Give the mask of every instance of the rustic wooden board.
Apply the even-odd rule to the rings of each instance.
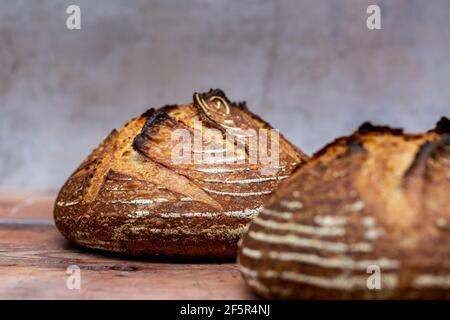
[[[54,195],[49,192],[5,191],[3,188],[0,192],[0,299],[252,299],[256,298],[245,286],[235,263],[182,261],[157,259],[140,259],[111,256],[88,250],[72,245],[61,236],[53,224],[52,213]],[[67,277],[66,270],[69,265],[78,265],[81,270],[81,290],[68,290],[66,284]]]

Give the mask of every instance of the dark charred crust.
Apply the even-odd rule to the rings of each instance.
[[[242,101],[238,102],[233,102],[233,106],[234,105],[238,108],[244,111],[249,112],[250,112],[247,105],[246,101]]]
[[[327,153],[328,150],[333,147],[346,144],[346,143],[349,138],[350,137],[340,137],[329,143],[319,150],[315,152],[311,158],[311,159],[315,158],[314,159],[318,158],[326,153]]]
[[[415,137],[415,135],[405,135],[402,128],[392,128],[388,126],[378,126],[374,125],[369,122],[364,122],[358,129],[355,133],[351,135],[338,138],[326,145],[320,150],[313,154],[312,158],[317,158],[325,154],[330,148],[339,146],[346,145],[350,153],[365,153],[366,151],[362,142],[359,138],[363,135],[371,133],[388,133],[394,135],[404,135],[406,138],[411,137]]]
[[[365,122],[358,128],[357,133],[361,134],[376,133],[389,133],[395,135],[399,135],[403,134],[403,129],[401,128],[392,128],[388,126],[383,126],[373,125],[373,124],[369,122]]]
[[[443,135],[439,140],[435,141],[428,141],[422,144],[419,149],[415,156],[414,160],[404,175],[405,179],[416,174],[421,174],[425,170],[428,159],[434,155],[436,151],[438,151],[441,147],[446,146],[450,146],[450,135]]]
[[[153,119],[158,113],[163,112],[165,111],[166,113],[174,108],[179,107],[176,105],[165,105],[162,107],[157,109],[151,108],[144,112],[141,116],[143,118],[147,118],[149,121]]]
[[[316,159],[322,156],[328,152],[331,148],[341,146],[346,146],[349,154],[355,154],[359,153],[364,155],[367,151],[364,147],[363,143],[356,137],[354,136],[350,136],[348,137],[344,137],[338,138],[331,142],[315,153],[313,155],[310,159]]]
[[[132,143],[132,148],[137,152],[142,155],[143,154],[142,149],[144,143],[143,139],[141,135],[139,135],[135,137]]]
[[[435,146],[433,142],[427,141],[421,145],[412,163],[406,172],[405,171],[404,178],[406,179],[411,176],[413,175],[420,170],[421,171],[425,168],[426,162],[432,151],[434,150]]]
[[[352,136],[347,139],[347,145],[349,153],[353,154],[356,153],[366,153],[367,151],[364,147],[363,143],[358,139]]]
[[[144,125],[140,134],[145,134],[148,130],[156,125],[161,123],[166,120],[170,119],[170,117],[167,112],[165,108],[164,107],[160,109],[159,109]]]
[[[159,110],[163,110],[167,112],[167,113],[179,107],[180,106],[172,104],[170,105],[166,105],[160,108]]]
[[[145,141],[149,139],[151,134],[151,129],[157,125],[165,121],[174,121],[174,119],[170,117],[167,111],[173,106],[166,106],[157,110],[149,119],[145,124],[142,129],[140,133],[133,139],[132,148],[139,153],[143,154],[144,147],[145,145]]]
[[[431,131],[433,131],[440,134],[449,133],[450,133],[450,120],[446,117],[441,117],[441,119],[437,122],[435,128]]]
[[[155,114],[156,110],[154,108],[150,108],[141,115],[142,118],[149,118],[153,116]]]

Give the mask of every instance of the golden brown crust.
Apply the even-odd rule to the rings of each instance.
[[[310,161],[298,169],[290,178],[283,182],[251,224],[242,238],[239,248],[239,263],[245,279],[251,288],[260,295],[269,298],[306,299],[369,299],[450,298],[450,139],[448,133],[448,120],[443,118],[435,129],[423,134],[406,134],[399,130],[365,124],[351,136],[338,139],[314,155]],[[369,278],[373,272],[381,275],[381,290],[369,289],[367,284],[376,286],[375,277]],[[380,273],[372,269],[379,267]]]
[[[278,186],[279,182],[290,174],[296,165],[305,161],[307,157],[280,136],[280,167],[270,175],[262,175],[260,163],[248,164],[249,152],[246,145],[237,151],[236,157],[242,156],[244,161],[240,164],[217,161],[197,163],[193,161],[183,163],[173,162],[173,153],[180,141],[172,139],[176,129],[193,134],[206,129],[218,129],[213,132],[203,131],[205,145],[200,146],[205,149],[220,145],[227,151],[233,149],[239,141],[235,142],[225,139],[231,125],[232,133],[247,129],[271,128],[243,107],[230,102],[221,90],[212,90],[207,93],[194,95],[194,103],[186,105],[166,106],[158,110],[151,109],[139,117],[132,120],[119,130],[114,130],[88,157],[71,176],[62,188],[55,203],[54,217],[57,227],[66,238],[86,247],[135,255],[155,255],[214,258],[235,256],[237,240],[247,224],[271,192]],[[195,141],[187,153],[193,157],[208,150],[196,150]]]

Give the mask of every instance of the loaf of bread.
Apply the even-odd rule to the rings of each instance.
[[[300,166],[290,178],[283,182],[251,223],[240,241],[238,258],[241,271],[249,287],[265,298],[306,299],[389,299],[450,298],[450,121],[442,117],[434,130],[421,134],[406,134],[400,129],[363,124],[354,134],[336,140],[318,152],[305,164]]]
[[[192,104],[166,106],[157,110],[151,109],[126,124],[120,130],[113,130],[68,179],[58,195],[54,210],[54,219],[57,227],[66,239],[86,247],[133,255],[157,255],[184,257],[224,258],[236,256],[238,239],[249,221],[261,209],[261,205],[283,179],[287,178],[298,164],[306,161],[307,157],[280,135],[278,142],[271,139],[277,135],[268,124],[247,110],[244,103],[231,103],[220,89],[201,94],[195,94]],[[279,157],[271,161],[261,162],[262,157],[254,157],[254,146],[250,142],[250,136],[261,142],[267,142],[267,154],[279,151]],[[262,132],[268,133],[261,140]]]

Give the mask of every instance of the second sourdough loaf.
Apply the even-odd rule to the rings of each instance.
[[[54,216],[57,227],[66,238],[86,247],[134,255],[157,255],[191,257],[233,257],[236,253],[237,241],[247,224],[282,180],[288,177],[297,165],[306,161],[307,157],[280,135],[279,140],[279,162],[267,172],[263,172],[264,163],[249,161],[253,151],[240,139],[250,132],[258,134],[259,130],[271,130],[270,126],[247,109],[243,103],[231,103],[220,89],[201,94],[194,94],[194,100],[191,104],[167,106],[156,110],[152,109],[127,123],[120,130],[115,130],[95,149],[69,178],[61,190],[55,203]],[[179,141],[173,137],[177,133],[179,138],[187,138],[181,150],[187,153],[187,161],[174,160],[174,151],[180,151]],[[200,133],[203,140],[198,144],[190,138]],[[235,154],[230,158],[228,151],[235,150]],[[206,157],[221,154],[222,158]],[[201,159],[197,163],[192,159]]]
[[[239,255],[240,268],[248,285],[257,293],[268,298],[305,299],[450,298],[450,120],[443,118],[432,131],[421,134],[404,134],[402,130],[364,124],[353,134],[336,140],[321,150],[282,184],[251,223],[240,244]]]

